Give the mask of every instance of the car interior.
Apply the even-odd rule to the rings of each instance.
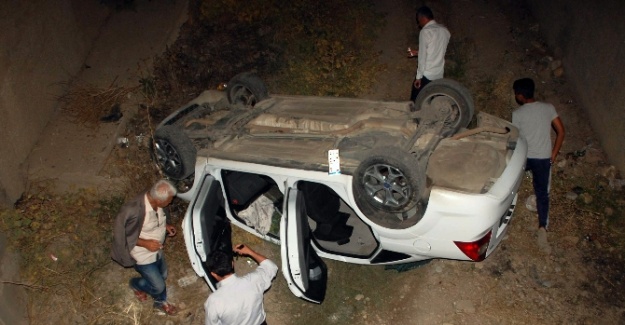
[[[319,183],[304,181],[299,181],[296,186],[303,196],[309,227],[312,231],[312,239],[319,248],[330,253],[338,253],[345,256],[364,257],[372,255],[377,248],[378,244],[371,230],[341,198],[338,194],[327,186]],[[273,213],[269,220],[261,221],[272,223],[264,229],[269,229],[268,233],[258,232],[264,235],[279,239],[280,221],[282,214],[284,196],[273,179],[264,175],[234,171],[222,171],[222,179],[229,206],[234,217],[258,231],[253,225],[258,222],[246,220],[243,212],[251,207],[254,201],[261,199],[269,199],[273,204]]]

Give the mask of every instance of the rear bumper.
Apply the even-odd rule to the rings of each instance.
[[[453,242],[472,242],[481,239],[491,230],[492,234],[486,255],[490,255],[504,238],[516,205],[517,193],[523,179],[527,149],[526,141],[519,139],[515,151],[503,173],[487,193],[481,194],[464,193],[435,187],[431,192],[426,212],[421,221],[413,227],[402,230],[377,229],[380,233],[382,249],[409,254],[414,257],[400,263],[433,258],[444,258],[460,260],[470,260]]]

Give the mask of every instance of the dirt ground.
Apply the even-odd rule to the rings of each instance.
[[[322,305],[309,304],[292,297],[280,273],[265,298],[269,324],[597,324],[617,324],[625,322],[623,289],[622,222],[618,221],[623,207],[622,192],[610,186],[613,176],[600,147],[566,82],[566,76],[558,65],[559,58],[543,43],[539,35],[539,26],[522,8],[502,6],[493,1],[430,1],[438,20],[448,26],[453,37],[448,54],[448,65],[463,74],[450,76],[459,79],[473,91],[477,109],[509,118],[515,105],[510,89],[513,79],[529,76],[537,81],[538,98],[555,104],[567,130],[563,150],[553,174],[551,224],[549,238],[553,251],[548,255],[539,252],[535,236],[537,216],[525,206],[525,201],[532,193],[530,178],[523,184],[515,214],[508,235],[496,252],[482,263],[435,260],[425,266],[402,273],[376,266],[362,266],[328,261],[329,271],[328,297]],[[401,0],[376,1],[377,9],[387,13],[387,24],[375,45],[386,68],[375,82],[372,92],[362,97],[395,100],[406,100],[416,63],[405,55],[406,47],[418,45],[413,3]],[[183,292],[176,287],[176,298],[186,309],[185,323],[201,323],[203,312],[201,305],[208,292],[204,283],[199,281]],[[234,240],[247,241],[278,262],[279,248],[240,234]],[[238,262],[237,267],[241,273],[254,268],[249,263]],[[567,199],[573,189],[584,194],[575,200]]]
[[[625,324],[623,262],[624,198],[616,177],[586,121],[584,111],[567,85],[566,74],[558,64],[560,58],[543,43],[539,35],[540,27],[522,8],[504,1],[435,0],[426,2],[433,8],[437,20],[449,27],[453,39],[448,51],[448,76],[459,80],[472,90],[477,109],[509,118],[514,107],[511,86],[513,79],[529,76],[537,81],[538,99],[553,103],[564,123],[567,133],[561,156],[553,170],[551,218],[549,240],[553,250],[550,255],[539,252],[535,236],[537,216],[524,205],[532,191],[529,177],[522,185],[516,210],[506,237],[498,249],[483,263],[435,260],[421,267],[404,272],[388,270],[381,266],[364,266],[328,261],[329,278],[327,299],[320,305],[310,304],[296,298],[290,293],[280,272],[265,297],[268,324],[276,325],[307,324]],[[181,233],[167,244],[169,272],[168,288],[170,298],[182,310],[178,316],[168,317],[153,315],[150,303],[138,303],[127,288],[127,280],[136,273],[110,262],[101,271],[103,285],[112,287],[119,292],[116,302],[125,306],[123,318],[129,323],[154,324],[203,324],[203,302],[210,293],[205,283],[193,276]],[[407,0],[376,1],[376,9],[386,13],[387,24],[375,45],[386,68],[373,83],[372,91],[361,97],[394,100],[408,99],[410,83],[416,70],[416,60],[405,57],[407,47],[417,47],[417,28],[414,18],[414,4]],[[280,248],[236,230],[233,242],[245,242],[280,264]],[[129,159],[149,159],[144,147],[131,145],[114,153]],[[241,258],[236,265],[238,272],[244,273],[254,269],[254,264]]]

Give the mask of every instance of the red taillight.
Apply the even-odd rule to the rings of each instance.
[[[491,237],[491,230],[485,236],[478,240],[473,242],[459,242],[455,241],[456,246],[468,257],[472,260],[477,262],[482,261],[485,259],[488,247]]]

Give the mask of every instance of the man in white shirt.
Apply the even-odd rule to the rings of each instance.
[[[165,282],[167,275],[167,267],[162,251],[166,236],[174,236],[177,228],[167,223],[166,212],[162,209],[170,204],[177,191],[173,184],[166,180],[160,180],[154,184],[149,191],[141,193],[123,206],[115,220],[113,245],[111,252],[111,258],[126,268],[133,266],[140,276],[130,280],[130,287],[138,300],[142,302],[148,300],[148,295],[152,297],[154,301],[153,305],[157,312],[173,316],[177,312],[175,306],[167,301],[167,292]]]
[[[524,78],[515,81],[513,85],[515,99],[521,106],[512,112],[512,123],[519,128],[521,137],[526,139],[528,146],[526,169],[532,173],[533,186],[536,198],[538,217],[538,245],[540,250],[548,254],[552,251],[547,239],[546,231],[549,221],[549,200],[550,172],[551,166],[555,161],[563,142],[565,132],[563,124],[553,105],[535,100],[534,95],[535,85],[532,79]],[[555,132],[556,138],[552,146],[551,135],[552,128]]]
[[[411,88],[411,101],[415,101],[420,90],[427,85],[430,81],[443,78],[444,74],[445,53],[450,37],[450,33],[446,27],[436,22],[431,9],[426,6],[418,8],[416,15],[417,22],[421,30],[419,34],[419,50],[408,50],[410,57],[418,56],[418,67],[416,76]]]
[[[205,325],[255,325],[266,324],[265,320],[266,316],[263,304],[263,293],[270,288],[272,280],[276,276],[278,268],[276,264],[262,255],[254,251],[245,245],[241,244],[233,248],[236,254],[250,257],[259,265],[255,271],[240,277],[234,273],[234,263],[231,255],[221,251],[214,251],[207,262],[207,266],[212,276],[218,281],[217,290],[210,295],[204,305],[206,313]]]

